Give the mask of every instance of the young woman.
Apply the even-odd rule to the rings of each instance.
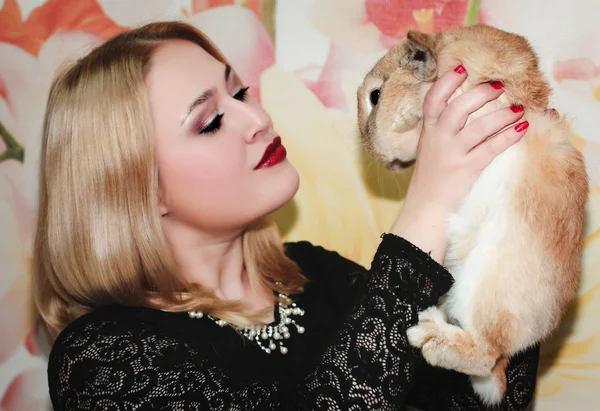
[[[463,128],[466,116],[503,92],[484,84],[447,104],[449,97],[469,73],[460,68],[445,74],[434,84],[425,101],[425,124],[414,174],[405,202],[389,233],[384,234],[369,270],[332,252],[306,242],[283,244],[268,216],[293,198],[300,180],[266,112],[247,96],[247,90],[210,40],[188,24],[170,22],[149,24],[114,37],[60,73],[51,87],[44,127],[40,180],[39,216],[35,247],[34,298],[43,319],[55,339],[48,366],[50,393],[55,410],[212,409],[233,410],[402,409],[406,403],[431,410],[484,408],[472,391],[467,376],[427,366],[406,340],[405,329],[417,323],[418,312],[436,303],[453,281],[442,265],[445,240],[443,223],[485,166],[526,132],[516,125],[522,114],[504,108]],[[504,409],[524,409],[533,397],[536,380],[538,347],[510,360]]]

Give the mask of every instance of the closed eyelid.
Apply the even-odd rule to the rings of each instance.
[[[214,87],[205,91],[189,105],[187,112],[184,116],[180,124],[183,125],[193,110],[199,105],[203,104],[209,99],[216,94],[216,90]],[[232,73],[231,67],[227,64],[225,67],[224,77],[225,79],[225,83],[227,83],[231,77],[231,71]]]

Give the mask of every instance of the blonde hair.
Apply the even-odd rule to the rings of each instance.
[[[249,321],[249,315],[242,315],[241,304],[221,301],[210,290],[187,283],[178,272],[161,226],[158,205],[159,188],[152,121],[145,80],[150,69],[153,54],[162,43],[171,40],[186,40],[197,44],[219,61],[226,63],[226,59],[208,38],[192,26],[179,22],[156,22],[122,33],[109,40],[57,75],[51,87],[44,121],[39,182],[39,208],[33,260],[33,300],[51,335],[55,335],[73,320],[99,306],[114,304],[151,307],[171,311],[199,310],[239,324]],[[290,295],[302,292],[306,279],[299,272],[297,265],[285,255],[283,244],[276,226],[266,219],[260,219],[244,233],[243,243],[246,271],[255,285],[257,280],[273,291]]]

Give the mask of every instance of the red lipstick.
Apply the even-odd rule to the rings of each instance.
[[[274,138],[272,143],[268,145],[261,159],[255,168],[255,170],[270,167],[279,163],[285,159],[287,153],[285,147],[281,143],[281,138],[278,136]]]

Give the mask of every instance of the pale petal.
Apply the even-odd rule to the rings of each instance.
[[[11,134],[25,149],[25,161],[33,160],[37,153],[35,148],[39,143],[47,94],[43,72],[39,63],[36,59],[19,48],[7,43],[0,43],[0,55],[7,57],[0,60],[0,75],[5,83],[9,102],[1,101],[0,106],[0,120]],[[30,204],[35,196],[35,185],[32,190],[26,190],[24,180],[19,180],[18,186],[22,193]],[[15,163],[14,159],[0,164],[0,170],[9,163]],[[27,172],[20,169],[19,174],[21,179]],[[33,153],[28,150],[28,143],[34,148]],[[0,185],[8,184],[4,179],[0,179]]]
[[[79,31],[61,31],[50,36],[42,46],[38,55],[38,60],[45,75],[44,80],[49,83],[55,75],[57,70],[65,64],[69,64],[84,56],[96,46],[105,41],[97,36],[91,33]]]
[[[361,82],[364,77],[377,61],[385,52],[371,53],[365,53],[342,47],[332,43],[328,57],[316,82],[306,81],[310,88],[319,98],[324,105],[328,107],[341,109],[355,115],[356,109],[349,111],[350,104],[354,106],[356,99],[356,91]],[[354,95],[348,97],[344,91],[344,87],[349,86],[342,83],[343,73],[350,73],[355,74],[361,77],[350,86],[354,89]]]
[[[8,191],[9,197],[4,200],[10,203],[9,204],[13,211],[12,219],[13,217],[18,225],[18,237],[16,238],[23,247],[30,248],[27,245],[33,237],[34,224],[35,218],[34,211],[24,196],[19,189],[19,183],[16,184],[7,174],[6,179],[6,183],[8,186]],[[2,185],[5,182],[1,182]],[[3,194],[5,190],[2,190]]]
[[[260,86],[260,78],[264,70],[274,64],[274,51],[272,42],[262,23],[249,8],[235,6],[224,6],[207,10],[191,17],[190,22],[210,37],[229,61],[244,83],[251,86],[251,92],[256,93]],[[237,33],[244,33],[243,36],[234,34],[233,27]],[[258,97],[255,93],[253,96]]]
[[[598,126],[598,118],[600,118],[600,103],[594,97],[592,93],[592,89],[590,85],[585,86],[591,91],[588,93],[581,93],[571,89],[568,80],[559,85],[553,86],[553,95],[550,106],[556,108],[562,116],[566,117],[570,124],[572,131],[586,140],[595,144],[600,144],[600,133],[597,132]]]
[[[276,49],[275,53],[278,66],[285,70],[294,71],[304,79],[316,80],[321,68],[325,63],[329,53],[330,41],[311,21],[310,11],[314,6],[314,1],[279,0],[277,4],[275,18],[276,23],[275,27]],[[289,51],[293,48],[293,52]]]
[[[584,234],[585,244],[590,245],[593,243],[600,248],[600,186],[596,185],[592,185],[590,188],[590,193],[587,206],[586,207],[586,214]],[[600,269],[596,271],[600,281]],[[584,259],[582,263],[587,264],[590,262]],[[588,255],[588,259],[592,257]]]
[[[526,36],[540,55],[542,59],[542,65],[546,70],[550,70],[554,60],[578,57],[589,57],[596,58],[600,53],[600,42],[596,41],[600,32],[598,25],[598,17],[600,13],[600,2],[594,1],[580,1],[570,2],[562,0],[538,0],[534,1],[508,0],[486,0],[481,3],[481,12],[485,14],[487,24]],[[556,29],[560,27],[569,28],[568,30]],[[594,39],[586,42],[585,38]]]
[[[38,316],[33,323],[23,343],[24,347],[30,355],[35,356],[41,356],[50,352],[52,347],[52,342],[47,334],[40,318]]]
[[[40,70],[39,64],[35,58],[21,49],[11,44],[0,42],[0,76],[3,81],[8,99],[8,107],[15,121],[11,126],[14,127],[9,130],[13,135],[21,144],[25,144],[28,134],[28,121],[33,120],[39,123],[39,112],[31,112],[30,102],[39,100],[40,96],[36,95],[37,90],[35,86],[36,85]],[[6,114],[2,113],[2,118],[5,118]]]
[[[24,273],[26,268],[23,257],[23,243],[19,234],[21,229],[21,224],[28,225],[26,223],[17,219],[14,200],[14,194],[13,187],[17,186],[22,184],[22,165],[15,161],[6,161],[0,164],[0,227],[2,227],[2,235],[0,235],[0,294],[6,292],[13,283],[16,278]]]
[[[600,189],[600,141],[588,141],[583,149],[583,153],[585,158],[586,164],[591,186],[596,189]]]
[[[29,297],[30,283],[28,280],[28,270],[22,269],[16,278],[5,293],[0,297],[0,310],[3,314],[0,318],[0,329],[3,331],[0,334],[0,364],[5,362],[24,341],[33,324],[32,318],[30,318],[30,301]]]
[[[379,29],[372,23],[368,22],[364,4],[364,0],[322,0],[320,1],[315,1],[310,16],[312,23],[317,28],[334,43],[339,46],[367,53],[379,52],[387,48],[382,44]]]
[[[44,369],[40,367],[27,370],[21,373],[10,383],[5,392],[0,403],[2,410],[9,411],[38,411],[46,408],[49,404],[47,390],[48,385],[46,373]]]
[[[600,67],[590,58],[585,58],[576,58],[561,60],[555,62],[554,71],[554,79],[559,82],[566,80],[589,80],[596,76],[600,75]]]
[[[129,0],[125,1],[115,0],[97,0],[100,5],[106,14],[119,25],[131,27],[157,20],[161,20],[170,15],[168,12],[173,0]],[[171,12],[172,16],[178,16]]]
[[[21,11],[21,17],[25,22],[33,10],[43,5],[47,0],[18,0],[17,2]],[[4,1],[0,1],[0,8],[3,2]]]

